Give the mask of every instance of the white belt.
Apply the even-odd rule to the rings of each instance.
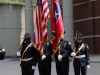
[[[75,58],[84,58],[86,56],[84,55],[80,55],[78,56],[73,57]]]
[[[29,58],[22,59],[21,57],[20,61],[28,61],[33,59],[33,57]]]

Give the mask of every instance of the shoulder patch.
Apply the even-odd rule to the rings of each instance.
[[[87,49],[89,49],[89,46],[87,44]]]
[[[47,46],[49,45],[49,42],[46,42]]]

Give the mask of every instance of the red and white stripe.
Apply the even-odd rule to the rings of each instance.
[[[43,46],[48,37],[47,23],[48,20],[50,15],[49,11],[48,4],[47,0],[42,0],[42,6],[43,8],[41,12],[41,17],[39,12],[40,10],[39,5],[36,6],[36,23],[34,27],[34,44],[37,49],[41,51],[43,51]],[[40,23],[40,18],[41,20],[42,23]],[[43,25],[40,25],[41,24]]]

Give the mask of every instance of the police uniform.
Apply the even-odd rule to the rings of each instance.
[[[37,50],[34,48],[32,43],[29,39],[31,38],[31,35],[28,33],[26,33],[24,37],[24,40],[21,46],[20,53],[20,54],[19,56],[18,54],[16,55],[20,57],[20,61],[21,63],[20,64],[22,72],[22,75],[34,75],[34,71],[36,64],[36,60],[37,62],[36,57]],[[29,41],[25,41],[28,39]]]
[[[81,75],[86,75],[87,71],[86,73],[87,69],[87,64],[89,67],[90,63],[89,54],[88,52],[89,48],[87,44],[82,42],[80,43],[75,42],[74,47],[72,47],[77,49],[73,51],[77,54],[75,54],[73,62],[75,75],[80,75],[80,71],[81,73]],[[82,33],[78,33],[77,36],[76,41],[77,39],[77,38],[82,39],[83,36]]]
[[[54,56],[55,56],[56,68],[57,75],[69,75],[69,58],[70,54],[72,51],[70,42],[63,39],[61,40],[60,41],[59,46],[59,50],[57,50],[57,51]],[[62,57],[62,59],[60,61],[58,58],[59,55],[63,56]]]
[[[42,56],[39,50],[37,58],[38,62],[38,65],[39,75],[51,75],[51,67],[52,57],[51,56],[53,52],[52,50],[52,46],[51,41],[47,40],[45,44],[44,45],[43,50],[43,54]],[[43,56],[44,56],[46,57],[42,59]]]

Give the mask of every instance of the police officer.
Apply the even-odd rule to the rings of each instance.
[[[52,46],[51,41],[47,40],[46,41],[43,48],[43,54],[42,56],[40,51],[38,51],[37,59],[38,61],[38,65],[39,75],[51,75],[51,67],[52,57],[51,56],[53,52],[52,50]]]
[[[21,45],[20,49],[17,53],[17,57],[21,58],[20,59],[21,64],[20,62],[20,64],[22,73],[22,75],[34,75],[34,71],[36,66],[36,56],[37,50],[33,47],[33,43],[31,41],[31,35],[28,33],[27,32],[24,36],[24,40],[22,44]]]
[[[55,58],[56,68],[57,75],[69,75],[69,58],[70,54],[72,51],[71,47],[71,43],[68,41],[64,40],[64,37],[65,31],[61,38],[58,46],[59,46],[59,48],[55,54],[54,53]]]
[[[86,75],[87,68],[90,68],[90,64],[89,53],[88,52],[89,48],[87,44],[85,43],[83,43],[83,34],[78,32],[77,32],[75,40],[75,43],[73,49],[73,53],[72,51],[71,55],[74,59],[73,58],[73,63],[75,75],[80,75],[80,71],[81,73],[81,75]]]

